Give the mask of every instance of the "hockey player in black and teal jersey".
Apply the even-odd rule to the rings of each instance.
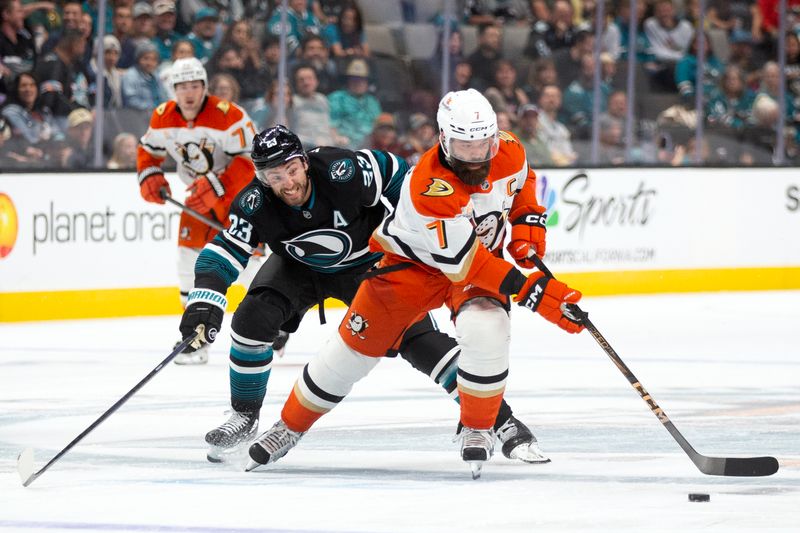
[[[369,237],[396,202],[408,167],[404,160],[386,151],[366,150],[353,151],[325,146],[305,153],[297,136],[282,125],[262,131],[254,138],[252,156],[257,176],[237,196],[230,208],[230,226],[203,249],[195,265],[195,286],[191,293],[179,328],[184,338],[200,328],[201,333],[191,347],[195,349],[214,341],[221,326],[226,305],[225,294],[259,244],[266,243],[272,252],[256,275],[231,321],[230,382],[232,414],[227,421],[206,434],[210,461],[221,461],[223,456],[256,436],[260,409],[264,400],[273,357],[273,344],[283,332],[295,332],[307,310],[319,303],[320,319],[324,320],[323,300],[331,296],[349,305],[363,277],[381,256],[369,251]],[[405,331],[398,352],[415,368],[427,374],[455,398],[458,347],[455,340],[437,330],[431,318],[427,315]],[[547,462],[530,430],[513,416],[510,408],[504,401],[494,425],[507,457],[527,462]],[[344,398],[330,398],[336,404]]]

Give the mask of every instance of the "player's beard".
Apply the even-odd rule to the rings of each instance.
[[[477,186],[483,183],[489,175],[491,161],[485,161],[478,166],[473,168],[474,163],[466,163],[456,159],[454,159],[451,164],[454,172],[461,181],[468,185]]]

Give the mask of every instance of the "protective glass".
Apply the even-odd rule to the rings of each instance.
[[[468,163],[478,163],[487,161],[493,158],[497,153],[499,149],[499,140],[497,134],[491,137],[473,140],[449,139],[449,153],[452,158]]]

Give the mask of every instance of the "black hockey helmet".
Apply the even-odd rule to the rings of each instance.
[[[300,140],[297,135],[281,124],[271,128],[267,128],[254,137],[250,156],[258,172],[287,163],[291,159],[300,157],[307,162],[307,157]]]

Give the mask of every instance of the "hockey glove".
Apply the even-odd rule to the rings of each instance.
[[[199,177],[186,189],[192,193],[186,200],[186,206],[202,214],[207,214],[214,208],[225,193],[225,188],[221,181],[212,173]]]
[[[534,253],[540,257],[544,257],[546,245],[546,218],[545,209],[540,206],[532,206],[533,212],[530,207],[526,207],[525,212],[516,209],[509,217],[512,223],[511,238],[507,249],[512,258],[523,268],[533,268],[534,264],[530,258]]]
[[[536,272],[530,275],[523,287],[513,299],[520,305],[540,314],[547,320],[554,323],[569,333],[580,333],[584,328],[581,318],[568,310],[567,304],[575,304],[581,299],[582,295],[579,291],[572,289],[565,284],[540,272]]]
[[[194,289],[189,293],[187,304],[180,323],[179,329],[184,339],[188,337],[202,325],[200,333],[185,351],[185,353],[190,353],[200,348],[207,343],[213,343],[221,327],[227,302],[224,294],[208,289]]]
[[[140,172],[138,176],[141,196],[147,201],[153,203],[164,204],[165,202],[160,190],[165,189],[167,194],[171,196],[170,187],[164,176],[162,169],[158,167],[151,167]]]

